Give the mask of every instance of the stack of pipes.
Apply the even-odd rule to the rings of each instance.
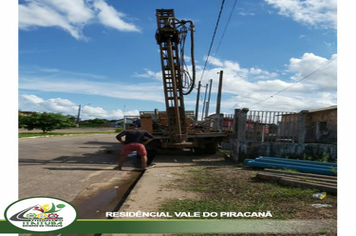
[[[288,159],[284,158],[270,157],[261,156],[255,159],[245,159],[244,164],[252,167],[265,168],[283,169],[287,169],[310,173],[328,175],[337,175],[337,163],[326,162],[310,161],[304,160]]]

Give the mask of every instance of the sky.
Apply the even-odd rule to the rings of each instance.
[[[192,20],[195,26],[194,43],[197,84],[200,80],[202,85],[199,100],[199,112],[202,112],[207,86],[212,82],[208,114],[215,113],[219,76],[219,72],[223,71],[221,111],[226,114],[233,114],[235,109],[247,108],[251,110],[274,111],[297,111],[320,108],[337,105],[337,69],[338,59],[337,4],[336,0],[279,0],[173,1],[162,0],[148,1],[88,0],[19,0],[18,5],[18,109],[22,111],[52,112],[76,116],[81,105],[81,119],[119,119],[126,115],[138,115],[140,111],[165,110],[164,98],[159,49],[154,36],[157,29],[156,16],[156,9],[174,9],[175,17],[181,20]],[[196,106],[198,84],[185,99],[185,109],[194,111]],[[185,62],[191,65],[189,36],[185,48]]]

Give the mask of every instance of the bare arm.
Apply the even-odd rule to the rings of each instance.
[[[148,138],[150,139],[145,140],[143,143],[143,145],[146,145],[154,139]]]
[[[116,138],[120,143],[124,145],[126,142],[122,140],[122,137],[127,134],[123,131],[124,132],[119,133],[116,137]]]
[[[142,143],[145,145],[146,145],[154,139],[153,135],[150,133],[146,131],[145,136],[148,138]]]

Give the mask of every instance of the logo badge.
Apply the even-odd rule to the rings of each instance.
[[[47,197],[33,197],[20,200],[13,203],[7,208],[5,212],[5,219],[15,226],[21,229],[38,232],[54,231],[65,227],[69,225],[75,221],[77,217],[77,212],[75,208],[69,203],[65,201],[55,198]]]

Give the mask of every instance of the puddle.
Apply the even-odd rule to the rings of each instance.
[[[84,194],[79,194],[72,202],[73,206],[77,209],[78,215],[78,219],[106,219],[106,212],[112,212],[118,205],[132,185],[139,177],[141,173],[137,172],[134,172],[129,180],[123,181],[122,180],[108,184],[103,184],[102,188],[100,185],[96,185],[95,190],[92,195]]]
[[[111,212],[115,210],[121,202],[123,202],[127,196],[128,191],[131,190],[132,186],[138,179],[142,173],[140,172],[131,172],[130,177],[125,180],[119,180],[108,183],[95,184],[91,186],[87,189],[81,192],[71,203],[77,210],[78,215],[77,219],[106,219],[106,212]],[[37,233],[33,234],[18,234],[21,236],[84,236],[102,235],[93,233],[87,234],[68,234],[48,233],[40,234]]]

